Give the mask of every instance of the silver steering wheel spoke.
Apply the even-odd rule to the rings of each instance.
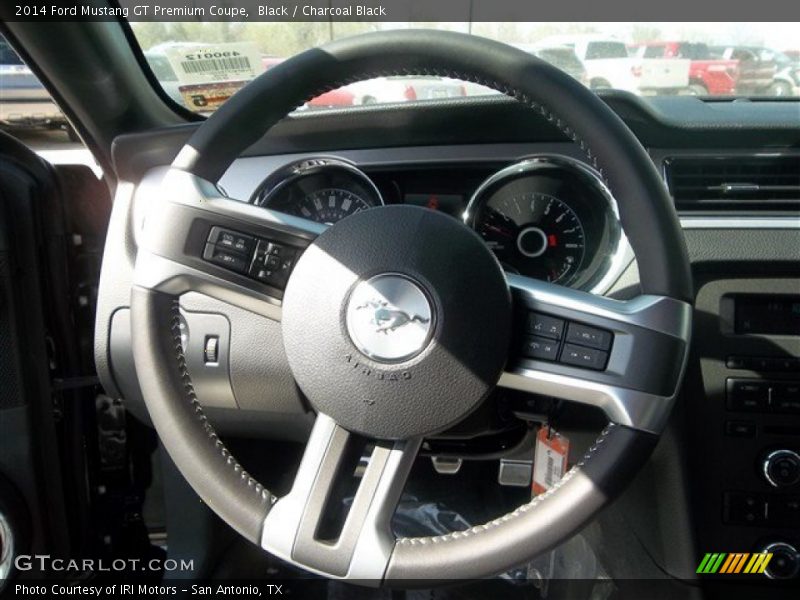
[[[260,276],[254,261],[265,260],[265,252],[270,248],[284,249],[290,260],[295,261],[310,243],[326,229],[326,225],[259,207],[240,200],[228,198],[213,184],[197,176],[173,167],[153,170],[146,174],[136,192],[135,238],[138,245],[134,283],[138,286],[175,295],[191,291],[197,291],[279,321],[286,275],[274,279]],[[234,241],[245,240],[243,245],[226,247],[222,243],[222,233],[234,235]]]
[[[688,303],[664,296],[642,295],[628,301],[620,301],[512,274],[507,276],[515,307],[515,338],[506,368],[499,381],[499,386],[599,407],[611,422],[658,434],[665,425],[685,369],[691,326],[692,307]]]
[[[391,530],[391,520],[421,443],[421,438],[391,442],[376,441],[342,526],[335,539],[321,539],[320,528],[338,478],[350,475],[343,473],[348,444],[352,435],[327,415],[318,414],[291,491],[277,501],[266,517],[262,531],[261,546],[273,554],[316,573],[332,578],[380,582],[383,578],[396,541]]]

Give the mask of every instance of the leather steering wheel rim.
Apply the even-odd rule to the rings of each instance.
[[[488,40],[448,32],[394,31],[353,37],[304,52],[261,75],[229,100],[196,131],[174,162],[171,170],[189,174],[200,186],[217,181],[236,157],[289,112],[315,95],[359,79],[399,74],[432,74],[480,83],[510,95],[539,113],[584,150],[588,161],[600,173],[618,200],[619,216],[638,261],[643,295],[673,300],[679,306],[680,333],[671,333],[679,342],[672,358],[680,364],[669,393],[663,394],[671,406],[686,362],[692,290],[689,264],[679,222],[668,193],[646,151],[623,122],[593,93],[559,70],[525,52]],[[382,563],[358,562],[358,546],[345,569],[325,569],[297,558],[292,542],[283,557],[309,569],[335,577],[399,580],[442,580],[488,576],[519,564],[555,546],[584,525],[623,489],[646,459],[657,441],[660,425],[644,429],[611,423],[586,454],[555,487],[505,516],[463,532],[427,538],[400,539],[391,545],[382,540]],[[173,460],[200,497],[230,525],[248,539],[271,549],[264,526],[277,499],[246,473],[225,448],[202,412],[182,356],[177,305],[184,278],[172,277],[168,286],[150,286],[152,261],[139,252],[131,304],[133,353],[144,397],[155,426]],[[144,236],[155,246],[164,230]],[[384,465],[391,465],[395,455],[387,452]],[[397,469],[411,469],[405,462]]]

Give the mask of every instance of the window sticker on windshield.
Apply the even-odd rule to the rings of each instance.
[[[177,77],[179,85],[193,85],[223,82],[232,82],[249,81],[265,70],[257,46],[250,42],[237,43],[216,44],[211,46],[193,45],[178,45],[165,49],[164,53]]]
[[[190,110],[200,113],[211,113],[216,110],[235,93],[240,89],[246,85],[247,81],[233,81],[235,82],[212,83],[192,85],[183,85],[178,88],[184,103]]]

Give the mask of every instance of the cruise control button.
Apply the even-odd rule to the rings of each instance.
[[[566,341],[603,350],[609,350],[613,337],[611,332],[587,326],[582,324],[571,322],[568,326]]]
[[[236,232],[217,227],[213,227],[208,241],[217,245],[218,247],[238,252],[243,254],[250,255],[253,249],[255,242],[253,237]]]
[[[523,344],[522,354],[526,357],[536,359],[555,361],[557,357],[558,349],[558,342],[551,339],[535,336],[526,337]]]
[[[208,261],[214,263],[232,271],[243,273],[247,271],[248,265],[248,260],[238,253],[210,244],[206,244],[203,258]]]
[[[560,362],[572,365],[595,370],[604,370],[608,357],[608,353],[597,349],[584,347],[571,344],[565,344],[561,356]]]
[[[267,269],[271,270],[275,270],[279,269],[281,265],[281,261],[279,257],[275,255],[267,255],[264,262]]]
[[[528,333],[558,339],[562,337],[564,325],[564,320],[539,313],[531,312],[528,316],[528,320],[527,327]]]

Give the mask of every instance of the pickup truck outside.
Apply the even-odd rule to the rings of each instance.
[[[542,40],[541,44],[549,46],[566,46],[572,48],[585,67],[590,88],[595,90],[610,88],[627,91],[640,95],[664,95],[685,93],[689,85],[690,59],[642,58],[630,56],[625,42],[594,36],[554,36]]]
[[[675,41],[656,41],[633,46],[630,50],[635,57],[646,59],[686,59],[690,60],[688,94],[702,96],[726,96],[735,94],[739,73],[738,61],[731,59],[713,59],[707,44]]]
[[[771,95],[777,69],[774,53],[770,52],[764,53],[761,48],[746,46],[711,46],[709,49],[712,57],[731,60],[737,60],[739,64],[739,76],[737,84],[736,94],[744,96],[754,96]]]

